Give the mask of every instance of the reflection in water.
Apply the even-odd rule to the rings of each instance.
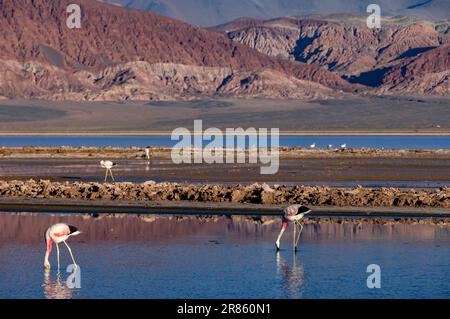
[[[281,281],[282,289],[288,293],[288,298],[301,298],[303,291],[305,287],[305,282],[304,269],[302,264],[297,265],[298,254],[292,254],[292,265],[289,265],[284,259],[278,251],[276,255],[277,272],[277,276]]]
[[[45,299],[69,299],[73,298],[73,294],[74,290],[69,288],[66,284],[66,282],[61,280],[61,273],[59,270],[56,274],[56,278],[53,280],[51,277],[51,270],[44,270],[44,276],[43,291]]]
[[[74,225],[83,232],[83,236],[75,237],[71,240],[75,242],[118,242],[145,241],[158,242],[164,240],[176,241],[185,239],[195,235],[226,236],[233,234],[229,238],[237,243],[253,238],[268,240],[272,243],[276,240],[282,219],[276,218],[271,222],[262,223],[237,216],[230,219],[218,217],[207,218],[202,217],[143,215],[123,215],[111,216],[103,215],[92,217],[86,215],[66,214],[18,213],[0,213],[0,243],[43,243],[42,233],[47,229],[49,225],[61,222]],[[376,238],[386,238],[392,240],[423,240],[446,239],[450,234],[450,227],[442,227],[431,224],[423,224],[419,223],[409,224],[398,223],[384,224],[356,222],[336,223],[330,222],[306,224],[302,234],[302,241],[326,242],[331,238],[335,241],[343,241],[366,240]],[[293,235],[287,233],[287,238]]]

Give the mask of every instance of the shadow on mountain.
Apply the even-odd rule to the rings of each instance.
[[[421,7],[426,5],[432,2],[434,0],[426,0],[426,1],[416,4],[408,6],[407,9],[413,9]]]
[[[426,52],[432,49],[434,49],[437,47],[435,46],[430,46],[428,47],[422,47],[412,48],[406,51],[396,58],[395,60],[399,60],[405,58],[413,57],[421,53]]]
[[[315,37],[308,37],[300,38],[297,42],[295,47],[294,48],[293,53],[296,61],[307,63],[308,60],[318,52],[319,48],[317,48],[312,52],[310,52],[306,57],[302,54],[308,46],[310,46],[317,37],[318,36],[313,36]]]
[[[383,83],[383,79],[386,73],[390,71],[391,68],[386,67],[365,72],[363,72],[357,76],[352,76],[347,78],[347,79],[350,83],[354,83],[360,84],[371,87],[375,87],[379,86]]]

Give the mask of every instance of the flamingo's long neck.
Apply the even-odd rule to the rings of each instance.
[[[53,240],[49,237],[47,237],[46,240],[47,247],[46,252],[44,258],[44,264],[49,264],[49,260],[48,259],[50,254],[52,250],[52,248]]]

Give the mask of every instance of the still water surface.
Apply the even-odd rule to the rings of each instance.
[[[280,136],[279,146],[294,147],[307,147],[314,143],[319,147],[324,148],[331,144],[336,147],[346,143],[348,147],[355,148],[378,148],[397,149],[401,148],[406,149],[424,148],[433,149],[450,149],[450,136],[308,136]],[[175,145],[178,141],[172,141],[170,136],[0,136],[0,146],[16,147],[27,146],[46,146],[50,147],[63,146],[87,146],[104,147],[108,146],[121,147],[125,147],[136,146],[140,147],[151,146],[160,146],[171,147]],[[210,142],[206,141],[205,145]],[[249,146],[248,140],[246,145]]]
[[[0,298],[389,298],[450,298],[450,228],[431,225],[391,225],[335,223],[307,224],[303,233],[299,253],[292,253],[290,228],[283,240],[281,252],[275,253],[274,242],[280,226],[279,221],[266,224],[220,218],[204,220],[149,217],[100,218],[96,219],[77,216],[23,215],[0,213]],[[64,221],[79,226],[83,234],[68,241],[81,268],[81,289],[70,289],[64,284],[69,275],[64,271],[70,260],[65,247],[61,247],[63,271],[58,275],[54,268],[50,273],[44,272],[42,266],[45,245],[42,241],[42,233],[46,226],[57,221]],[[368,264],[378,264],[381,268],[382,289],[369,289],[366,284]],[[53,255],[51,261],[55,267],[56,259]]]

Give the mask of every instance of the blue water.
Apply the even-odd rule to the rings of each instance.
[[[379,148],[396,149],[400,148],[411,149],[419,148],[440,149],[450,149],[450,136],[280,136],[280,146],[301,146],[306,147],[314,143],[319,147],[326,147],[330,144],[336,147],[346,143],[348,148]],[[93,146],[104,147],[108,146],[119,147],[125,147],[136,146],[140,147],[149,146],[161,146],[170,147],[175,145],[178,141],[172,141],[169,136],[0,136],[0,146],[14,147],[27,146]],[[205,146],[209,142],[204,142]]]
[[[64,284],[69,275],[65,270],[71,259],[62,245],[62,271],[59,275],[55,269],[55,256],[51,255],[52,271],[48,273],[42,269],[44,245],[36,232],[36,240],[9,240],[8,229],[0,235],[0,298],[368,298],[450,298],[450,253],[450,228],[431,225],[315,224],[306,225],[301,239],[299,253],[292,252],[291,226],[282,241],[282,251],[276,254],[274,242],[279,230],[279,222],[266,225],[222,219],[218,220],[184,222],[173,219],[134,222],[128,218],[114,219],[97,219],[71,220],[85,232],[75,239],[70,239],[70,244],[81,270],[80,289],[70,289]],[[9,221],[11,225],[37,230],[50,222],[39,216],[18,220],[13,215]],[[367,288],[367,267],[372,263],[381,267],[381,289]]]

